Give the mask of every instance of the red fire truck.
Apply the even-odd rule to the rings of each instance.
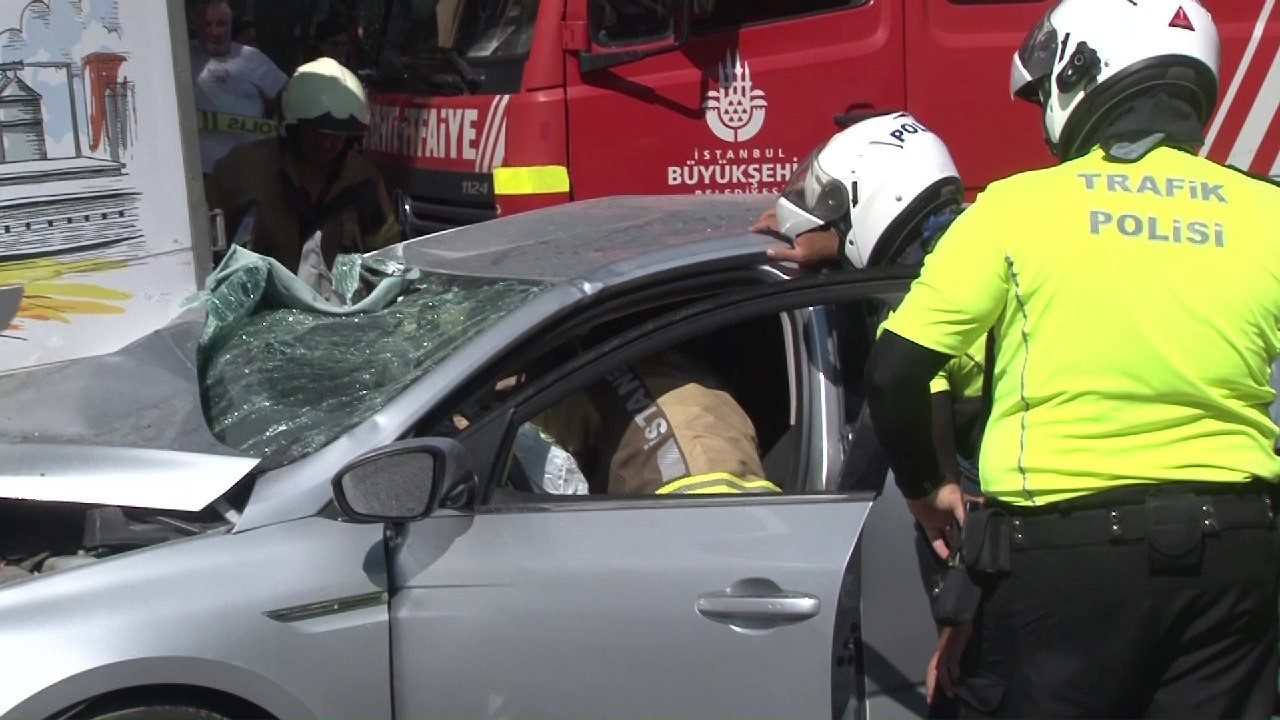
[[[906,108],[948,142],[972,193],[1000,176],[1049,163],[1035,109],[1009,99],[1005,81],[1012,53],[1032,23],[1052,4],[1049,0],[437,0],[361,2],[365,73],[374,103],[367,148],[396,192],[408,232],[415,235],[566,201],[616,194],[777,192],[806,151],[832,132],[834,114]],[[1223,41],[1221,101],[1205,150],[1212,158],[1265,174],[1280,174],[1280,129],[1274,120],[1280,100],[1280,19],[1275,0],[1202,0],[1215,15]]]

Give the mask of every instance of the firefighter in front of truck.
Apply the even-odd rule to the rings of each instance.
[[[338,252],[368,252],[396,242],[401,234],[378,171],[359,153],[351,151],[356,140],[368,127],[368,106],[361,83],[353,73],[331,58],[321,58],[299,67],[282,92],[282,136],[262,139],[236,148],[216,163],[206,187],[208,207],[225,212],[241,243],[297,272],[308,240],[319,234],[320,253],[326,266],[331,266]]]

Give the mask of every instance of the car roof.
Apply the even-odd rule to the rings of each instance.
[[[174,321],[113,353],[28,369],[0,377],[0,497],[195,510],[223,494],[260,460],[224,445],[212,435],[202,411],[196,352],[204,321],[202,308],[192,308]],[[781,242],[746,230],[771,200],[761,196],[684,196],[676,197],[619,197],[567,204],[420,238],[381,250],[376,255],[438,273],[545,282],[553,286],[490,329],[508,340],[540,319],[601,290],[631,281],[659,282],[664,273],[696,274],[718,266],[764,262],[764,249]],[[86,472],[88,457],[97,458],[94,472]],[[128,482],[103,482],[104,473]]]
[[[685,195],[681,196],[620,196],[568,203],[420,237],[375,253],[420,269],[451,274],[556,282],[574,279],[599,279],[605,269],[627,267],[627,276],[663,269],[685,256],[691,264],[717,257],[762,256],[765,249],[780,242],[770,237],[748,232],[749,225],[771,205],[772,197],[761,195]]]

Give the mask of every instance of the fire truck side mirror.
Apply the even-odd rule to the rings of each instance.
[[[672,32],[670,36],[653,42],[647,42],[642,45],[631,45],[627,47],[613,47],[599,46],[592,42],[587,50],[583,50],[578,53],[579,70],[582,74],[637,61],[644,58],[673,51],[683,47],[688,38],[690,24],[698,8],[705,8],[714,4],[715,0],[675,0],[671,5]]]

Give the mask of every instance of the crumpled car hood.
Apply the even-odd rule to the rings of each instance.
[[[204,325],[204,312],[197,308],[114,353],[0,375],[0,498],[116,505],[187,511],[200,510],[229,490],[257,465],[260,460],[223,445],[211,433],[202,413],[195,347]]]

